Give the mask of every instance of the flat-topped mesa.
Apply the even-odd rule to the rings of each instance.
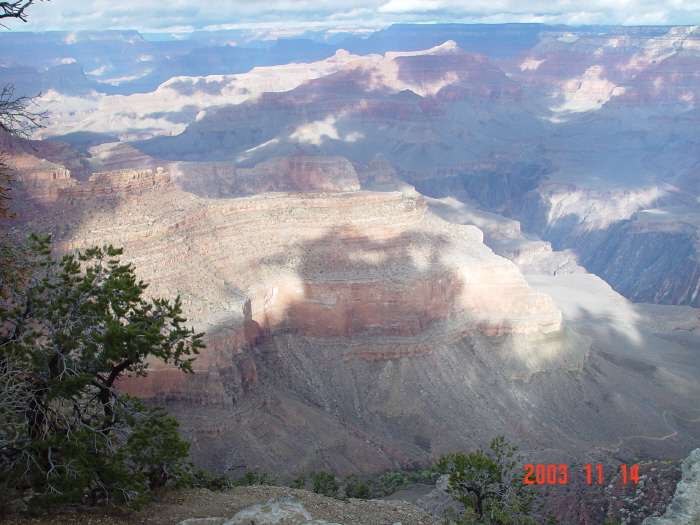
[[[293,155],[282,157],[277,157],[258,164],[252,168],[240,168],[236,170],[236,185],[239,192],[244,193],[257,193],[265,191],[351,191],[360,189],[357,175],[351,163],[343,157],[331,156],[318,156],[310,154],[302,150]]]
[[[424,222],[432,225],[386,238],[371,227],[340,229],[321,238],[305,241],[303,248],[308,254],[299,276],[283,278],[264,283],[252,297],[253,317],[266,331],[318,337],[352,340],[350,355],[370,359],[381,359],[429,352],[437,345],[456,341],[473,332],[494,335],[545,333],[560,330],[561,315],[551,299],[530,289],[515,265],[495,255],[481,243],[481,233],[475,228],[466,226],[450,231],[432,217],[426,217]],[[394,350],[387,355],[386,346],[392,346]]]
[[[295,154],[281,157],[274,157],[249,168],[236,168],[233,163],[221,162],[175,162],[170,165],[175,185],[184,191],[211,198],[252,194],[268,191],[352,191],[360,190],[360,182],[353,166],[346,158],[334,156],[319,156],[310,154],[302,150]]]
[[[391,165],[384,155],[377,153],[372,158],[368,164],[353,164],[358,178],[361,183],[374,182],[386,182],[399,180],[396,170]]]

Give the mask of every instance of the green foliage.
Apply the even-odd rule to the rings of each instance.
[[[50,256],[49,239],[31,235],[26,245],[15,250],[11,265],[3,267],[0,288],[0,481],[6,490],[28,499],[31,505],[39,507],[80,500],[139,503],[145,491],[180,479],[190,467],[185,461],[190,445],[178,439],[177,422],[158,409],[150,409],[117,389],[118,381],[127,374],[146,376],[147,359],[156,358],[175,365],[183,371],[191,371],[192,354],[202,347],[201,335],[183,327],[179,297],[172,303],[158,298],[148,302],[142,297],[147,285],[137,280],[132,266],[118,263],[121,250],[108,246],[66,256],[58,263]]]
[[[227,475],[223,474],[215,474],[210,471],[200,468],[193,474],[183,480],[185,486],[200,488],[204,488],[213,491],[218,491],[233,487],[233,483]]]
[[[273,477],[265,473],[260,474],[256,471],[246,471],[245,474],[233,482],[233,486],[246,486],[261,485],[276,486],[277,482],[277,477]]]
[[[292,481],[292,483],[289,487],[296,489],[304,489],[306,485],[306,477],[302,475]]]
[[[515,469],[516,462],[512,459],[518,447],[512,447],[505,442],[505,438],[501,436],[492,440],[489,451],[485,453],[481,449],[474,453],[451,453],[440,457],[437,464],[441,472],[449,475],[449,486],[447,490],[453,498],[464,506],[464,511],[457,516],[457,524],[466,524],[508,525],[512,524],[525,525],[543,523],[531,515],[537,494],[524,483],[523,474]]]
[[[606,518],[603,523],[603,525],[620,525],[620,521],[611,519],[610,518]]]
[[[144,477],[150,490],[166,485],[170,482],[182,479],[188,474],[192,465],[184,460],[189,455],[190,443],[180,439],[178,432],[179,423],[174,419],[170,417],[159,407],[147,408],[137,398],[127,398],[132,405],[127,413],[126,420],[132,432],[127,439],[125,449],[128,455],[128,462],[133,465],[133,469]]]
[[[370,499],[371,497],[370,488],[368,484],[360,481],[357,475],[353,474],[348,476],[345,481],[346,484],[345,489],[346,496],[349,498],[366,499]]]
[[[453,506],[449,506],[444,508],[442,513],[445,525],[448,525],[452,523],[457,523],[459,520],[458,514]]]
[[[336,498],[339,488],[338,484],[336,483],[334,475],[323,471],[316,472],[312,471],[309,476],[313,482],[313,493],[320,494],[329,497]]]
[[[401,488],[417,483],[427,484],[430,485],[435,484],[440,475],[436,465],[432,465],[429,470],[423,470],[407,471],[403,470],[389,471],[374,479],[371,483],[371,491],[375,497],[381,497],[395,492]]]

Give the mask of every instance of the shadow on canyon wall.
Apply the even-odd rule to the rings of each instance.
[[[552,463],[628,462],[635,457],[680,458],[697,445],[700,434],[697,409],[698,357],[692,352],[694,340],[677,343],[648,332],[643,318],[632,329],[593,318],[596,314],[583,308],[560,334],[528,340],[507,334],[488,336],[476,329],[446,341],[440,319],[429,320],[425,328],[411,309],[427,308],[416,296],[430,273],[426,269],[440,260],[439,248],[426,251],[426,265],[416,263],[410,248],[416,234],[408,233],[378,241],[369,238],[361,229],[330,231],[306,243],[299,276],[303,283],[294,299],[285,303],[280,319],[250,352],[260,378],[260,386],[242,397],[229,413],[209,411],[213,421],[222,421],[215,435],[197,432],[187,420],[186,407],[173,407],[198,445],[195,459],[210,466],[234,450],[247,450],[246,464],[278,472],[284,478],[321,468],[344,474],[354,472],[371,473],[390,468],[423,465],[441,453],[485,447],[493,436],[505,435],[510,442],[519,444],[529,462]],[[576,350],[579,361],[557,361],[523,377],[513,375],[512,357],[537,358],[543,348]],[[370,276],[382,263],[396,279],[387,285],[378,280],[370,286],[347,282],[350,274]],[[401,345],[416,344],[426,332],[430,334],[420,351],[402,352]],[[408,303],[396,321],[390,315],[400,299]],[[287,264],[283,251],[260,263]],[[383,262],[373,252],[390,252]],[[442,289],[434,297],[454,297]]]
[[[400,336],[410,338],[424,332],[432,323],[451,317],[456,298],[460,294],[464,284],[459,276],[441,262],[442,251],[449,241],[440,235],[411,231],[381,240],[368,236],[358,226],[348,225],[332,229],[322,236],[304,243],[302,248],[305,258],[300,262],[298,274],[303,288],[286,307],[276,326],[269,328],[298,334],[324,337],[387,336]],[[277,264],[284,264],[285,253],[273,256]],[[271,258],[266,258],[254,264],[271,264]]]

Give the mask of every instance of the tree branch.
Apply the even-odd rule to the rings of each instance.
[[[19,0],[21,1],[9,2],[0,2],[0,8],[3,12],[0,12],[0,18],[15,18],[25,22],[27,21],[25,11],[29,6],[33,4],[34,0]]]
[[[0,92],[0,130],[4,131],[18,138],[28,138],[34,130],[44,127],[42,123],[47,117],[46,112],[33,113],[26,109],[31,103],[36,105],[35,99],[41,96],[40,92],[36,97],[32,97],[25,95],[19,96],[15,96],[15,89],[13,85],[5,85]]]

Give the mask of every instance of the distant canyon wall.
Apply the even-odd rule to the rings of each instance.
[[[555,250],[571,250],[578,255],[580,264],[609,282],[615,290],[634,301],[700,307],[700,243],[698,215],[686,193],[662,182],[646,187],[623,189],[599,189],[581,184],[565,183],[550,179],[551,165],[503,165],[499,170],[479,171],[443,178],[408,179],[418,190],[435,197],[451,196],[477,199],[485,208],[519,221],[523,231],[535,233],[551,243]]]

